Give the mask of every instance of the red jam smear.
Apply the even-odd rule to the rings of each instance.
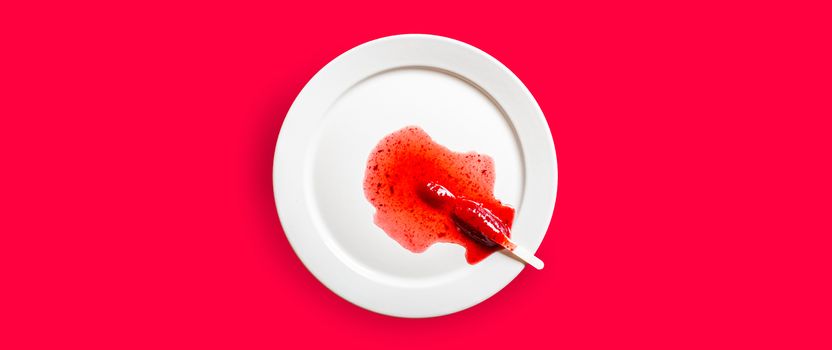
[[[510,229],[514,216],[514,209],[501,203],[493,194],[495,175],[494,161],[488,156],[472,152],[458,153],[436,143],[421,128],[410,126],[395,132],[382,139],[369,156],[364,183],[365,196],[376,209],[374,222],[402,246],[418,254],[437,242],[460,244],[466,249],[466,260],[473,265],[503,247],[497,245],[489,246],[480,243],[461,231],[446,210],[439,209],[424,200],[418,193],[429,181],[441,184],[455,195],[480,204],[494,214]]]

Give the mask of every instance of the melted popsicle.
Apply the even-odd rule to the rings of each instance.
[[[365,169],[364,192],[367,199],[375,208],[374,223],[404,248],[415,253],[423,252],[435,243],[448,243],[457,244],[465,248],[465,257],[469,264],[477,263],[502,247],[495,244],[487,245],[479,242],[462,232],[449,212],[438,210],[419,194],[427,182],[433,181],[452,191],[453,195],[477,202],[497,217],[506,226],[510,228],[514,219],[514,209],[500,202],[494,197],[495,167],[491,157],[473,152],[455,152],[433,141],[430,136],[418,127],[406,127],[383,138],[371,152]]]

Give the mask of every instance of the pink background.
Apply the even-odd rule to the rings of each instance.
[[[412,348],[480,348],[485,346],[527,348],[830,348],[830,267],[832,148],[830,144],[830,10],[815,5],[695,3],[579,3],[540,7],[517,3],[457,5],[450,1],[371,5],[277,4],[268,5],[216,4],[60,4],[0,5],[0,88],[0,160],[2,164],[0,231],[0,347],[102,348],[346,346]],[[297,93],[319,68],[348,48],[382,36],[411,32],[445,35],[473,44],[498,58],[525,82],[549,119],[559,158],[560,183],[553,223],[538,253],[548,266],[541,272],[526,270],[503,291],[478,306],[451,316],[422,320],[396,319],[367,312],[337,297],[314,279],[297,259],[281,230],[272,196],[271,173],[274,147],[282,119]]]

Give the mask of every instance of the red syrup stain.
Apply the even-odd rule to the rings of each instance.
[[[503,248],[498,245],[489,245],[479,242],[461,230],[447,210],[425,201],[425,196],[420,194],[428,183],[440,184],[456,196],[480,204],[496,216],[510,229],[514,216],[514,209],[503,204],[493,196],[495,178],[494,163],[491,157],[472,152],[458,153],[436,143],[420,128],[411,126],[392,133],[380,141],[369,156],[364,182],[365,196],[376,209],[374,222],[403,247],[415,253],[422,252],[435,243],[440,242],[459,244],[466,249],[466,259],[471,265],[481,261],[494,252]]]

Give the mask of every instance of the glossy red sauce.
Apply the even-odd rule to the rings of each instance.
[[[447,212],[425,202],[419,191],[429,182],[439,183],[456,195],[481,204],[510,228],[514,217],[514,209],[501,203],[493,194],[495,176],[493,160],[488,156],[472,152],[458,153],[434,142],[427,133],[417,127],[406,127],[383,138],[369,156],[364,183],[365,196],[376,209],[375,223],[407,250],[418,253],[424,251],[433,244],[439,242],[459,244],[465,248],[467,261],[473,265],[503,247],[482,245],[459,230],[452,218]]]

